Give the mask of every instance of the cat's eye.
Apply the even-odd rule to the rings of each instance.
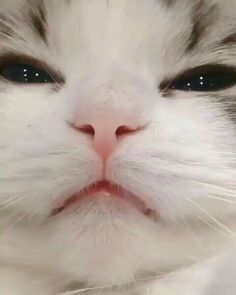
[[[45,70],[40,69],[28,64],[25,64],[18,63],[14,64],[11,64],[3,66],[0,70],[0,76],[10,81],[20,83],[54,83],[54,80],[52,76]]]
[[[167,89],[171,89],[183,91],[207,92],[211,92],[223,90],[231,87],[236,84],[236,73],[235,69],[227,66],[217,65],[204,66],[191,70],[187,71],[176,78],[172,80],[166,81],[160,85],[161,90]]]

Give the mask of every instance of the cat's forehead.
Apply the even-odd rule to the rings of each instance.
[[[149,0],[145,1],[137,0],[104,0],[100,1],[96,0],[87,1],[67,0],[53,0],[49,1],[41,0],[2,0],[0,11],[0,27],[1,37],[15,37],[19,34],[22,24],[30,29],[32,33],[46,43],[53,25],[58,27],[58,33],[62,30],[69,30],[73,29],[74,39],[89,23],[90,29],[94,28],[94,32],[99,31],[99,27],[95,26],[100,23],[100,27],[117,25],[116,29],[123,29],[122,33],[128,33],[135,27],[137,32],[142,30],[147,33],[144,28],[153,32],[158,31],[167,32],[171,30],[177,32],[182,30],[184,36],[182,24],[184,24],[186,30],[192,28],[189,47],[191,49],[196,45],[202,36],[206,36],[207,30],[222,32],[231,29],[236,25],[235,14],[236,3],[232,0],[225,1],[215,0]],[[225,30],[219,26],[224,23]],[[180,26],[174,26],[177,22]],[[164,36],[168,39],[168,35]]]
[[[36,55],[40,48],[55,49],[66,56],[72,56],[76,53],[94,55],[104,53],[112,55],[120,54],[128,58],[141,55],[146,57],[158,54],[160,59],[177,57],[187,54],[197,54],[203,53],[210,48],[229,48],[236,45],[236,2],[232,0],[225,1],[217,0],[121,0],[53,0],[49,1],[39,0],[2,0],[0,11],[0,41],[2,45],[0,50],[12,50],[16,48],[23,53]]]

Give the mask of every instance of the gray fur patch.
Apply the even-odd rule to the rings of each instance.
[[[192,29],[186,49],[186,53],[196,48],[201,41],[209,27],[210,26],[211,26],[216,22],[218,18],[219,8],[216,4],[213,4],[209,5],[205,0],[200,0],[193,6],[192,23]]]
[[[30,22],[35,33],[37,35],[46,43],[48,42],[47,35],[47,19],[45,6],[43,1],[39,1],[41,2],[35,7],[37,8],[30,8],[29,14]]]

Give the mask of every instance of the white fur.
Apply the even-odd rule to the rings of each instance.
[[[157,0],[98,0],[72,0],[69,6],[65,0],[45,1],[48,13],[49,31],[49,47],[36,39],[24,21],[24,1],[7,1],[3,0],[0,9],[11,15],[19,26],[18,31],[20,38],[12,40],[0,39],[0,52],[11,50],[38,58],[64,74],[67,82],[60,92],[53,92],[48,85],[34,86],[20,86],[0,81],[0,191],[1,221],[0,282],[2,294],[13,295],[34,294],[55,295],[69,290],[68,285],[82,282],[81,288],[112,285],[119,287],[134,282],[134,286],[115,291],[103,290],[101,294],[130,294],[132,287],[139,294],[183,294],[200,295],[213,277],[215,267],[209,267],[207,261],[231,250],[235,244],[236,219],[235,215],[236,180],[235,127],[221,104],[216,102],[210,97],[176,91],[171,98],[164,97],[156,89],[163,80],[189,68],[212,62],[221,62],[236,66],[235,49],[211,49],[217,40],[232,32],[236,8],[235,1],[212,1],[221,4],[221,13],[217,23],[201,45],[200,49],[188,54],[183,54],[188,36],[191,31],[191,18],[192,0],[179,0],[173,7],[167,8]],[[107,164],[106,177],[141,197],[151,208],[155,208],[161,217],[155,224],[129,205],[117,200],[85,200],[77,210],[69,215],[64,214],[57,218],[48,217],[55,203],[72,193],[101,178],[102,164],[92,147],[90,139],[69,127],[66,121],[76,120],[80,114],[96,113],[101,105],[106,106],[108,113],[127,113],[134,117],[136,123],[147,127],[134,135],[125,137]],[[174,272],[172,283],[168,282],[168,276],[146,283],[145,278],[170,274]],[[224,91],[224,96],[236,94],[236,87]],[[208,274],[198,279],[203,272]]]

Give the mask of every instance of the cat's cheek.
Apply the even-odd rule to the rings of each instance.
[[[72,190],[77,190],[91,182],[97,179],[99,172],[99,164],[93,152],[88,148],[86,140],[74,134],[74,131],[67,127],[65,111],[64,99],[56,93],[52,94],[50,89],[42,87],[35,89],[31,87],[16,87],[10,86],[7,93],[0,94],[0,128],[5,131],[1,138],[0,147],[1,151],[0,156],[0,174],[4,176],[6,181],[4,186],[1,186],[0,201],[5,202],[14,197],[18,200],[12,203],[13,208],[25,214],[39,218],[44,218],[49,215],[53,201],[62,197],[67,194]],[[12,167],[6,170],[6,166]]]

